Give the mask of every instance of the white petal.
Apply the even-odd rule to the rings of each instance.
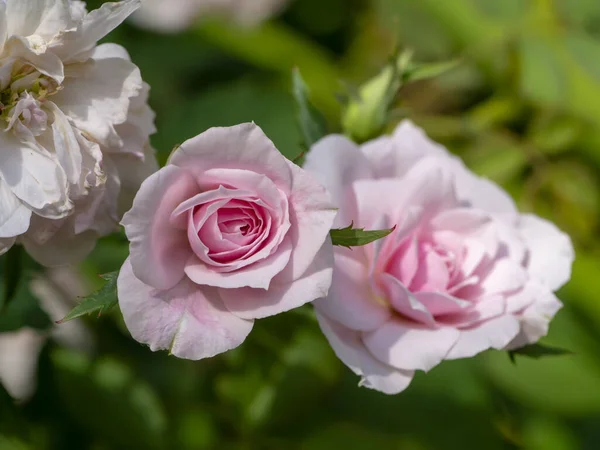
[[[0,177],[0,238],[12,238],[20,235],[26,232],[29,226],[31,215],[31,210],[24,205],[12,192],[6,183]]]
[[[547,286],[553,291],[558,289],[570,279],[571,273],[571,267],[575,256],[573,246],[569,236],[561,231],[552,223],[533,215],[521,215],[518,226],[528,250],[527,267],[530,276]]]
[[[72,206],[68,198],[68,183],[64,172],[58,163],[41,151],[26,143],[19,142],[11,133],[0,132],[0,147],[4,151],[0,151],[0,176],[16,196],[25,203],[39,215],[55,219],[64,217],[69,214]]]
[[[130,99],[138,95],[143,87],[140,71],[135,65],[126,59],[115,57],[96,59],[95,55],[102,52],[100,45],[92,55],[93,63],[79,76],[71,78],[64,84],[64,88],[52,97],[53,102],[69,117],[78,128],[93,137],[95,141],[105,146],[121,147],[123,142],[116,132],[115,125],[126,123],[130,104]]]
[[[13,36],[8,38],[4,48],[4,52],[6,56],[26,60],[40,72],[54,79],[59,83],[62,83],[64,79],[64,68],[63,63],[60,58],[51,52],[47,51],[46,44],[39,36],[33,36],[28,38],[20,36]]]
[[[58,39],[56,39],[53,45],[53,52],[60,56],[62,60],[67,62],[92,49],[98,41],[119,25],[132,13],[141,5],[140,0],[125,0],[117,2],[109,2],[105,3],[99,8],[87,14],[75,30],[65,33]]]
[[[6,14],[8,19],[8,35],[15,35],[28,36],[34,34],[44,16],[52,3],[47,0],[6,0]]]
[[[54,148],[58,159],[67,177],[68,182],[75,185],[79,180],[81,174],[82,156],[80,147],[72,127],[67,118],[54,103],[47,101],[46,106],[53,112],[54,120],[52,127],[54,142]]]
[[[6,14],[6,3],[0,0],[0,52],[3,52],[4,45],[7,37],[7,30],[8,26]]]
[[[97,232],[89,231],[78,234],[74,234],[74,226],[72,217],[58,221],[43,218],[33,215],[30,228],[20,240],[29,254],[42,265],[49,267],[64,266],[82,261],[93,249],[98,238]],[[34,237],[45,237],[39,241]],[[50,230],[46,236],[46,229]]]

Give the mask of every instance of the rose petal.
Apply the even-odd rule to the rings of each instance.
[[[528,344],[536,342],[548,333],[549,323],[556,314],[562,307],[562,304],[556,296],[544,286],[538,284],[539,293],[534,302],[521,314],[518,317],[521,323],[521,330],[519,334],[508,346],[509,349],[518,348]]]
[[[314,305],[319,312],[354,330],[374,330],[388,320],[391,314],[390,309],[382,300],[376,298],[376,294],[369,287],[369,275],[366,267],[361,263],[339,251],[335,251],[335,268],[333,275],[332,284],[327,297],[316,301]]]
[[[571,268],[574,258],[574,250],[569,236],[558,229],[554,224],[533,215],[521,215],[517,225],[528,249],[527,270],[531,276],[547,286],[553,291],[558,289],[570,279],[571,273]]]
[[[241,344],[252,329],[253,322],[241,319],[225,309],[216,289],[204,286],[200,287],[185,279],[170,290],[156,290],[140,281],[133,273],[129,258],[124,264],[119,275],[118,284],[119,304],[127,327],[134,339],[150,346],[151,351],[169,350],[171,354],[181,358],[196,360],[211,357],[234,348]]]
[[[369,163],[356,144],[344,136],[336,135],[330,135],[317,142],[306,156],[304,169],[310,172],[330,193],[333,203],[339,207],[342,212],[336,219],[335,227],[347,226],[354,218],[355,204],[353,199],[348,194],[346,187],[359,179],[370,178],[372,174],[369,168]]]
[[[360,385],[368,388],[377,390],[387,394],[396,394],[406,389],[412,380],[414,372],[395,369],[375,359],[365,347],[360,338],[360,333],[345,328],[328,319],[317,312],[316,315],[320,326],[338,358],[354,372],[362,377]]]
[[[257,125],[252,122],[230,127],[215,127],[183,143],[171,156],[169,163],[190,170],[200,181],[204,172],[211,169],[219,168],[248,170],[264,174],[272,181],[287,195],[291,193],[292,181],[292,176],[286,159]]]
[[[292,281],[285,277],[279,276],[274,278],[268,290],[247,288],[239,289],[221,289],[220,293],[227,308],[241,318],[258,319],[281,313],[301,306],[307,303],[327,296],[331,284],[333,268],[333,258],[330,242],[326,242],[315,257],[313,263],[302,277]]]
[[[337,214],[337,210],[331,200],[328,192],[309,173],[290,162],[288,163],[292,177],[292,190],[289,199],[290,219],[291,227],[289,233],[292,240],[293,250],[289,265],[282,277],[287,276],[289,280],[294,280],[302,276],[313,262],[315,256],[329,239],[329,233],[334,223]]]
[[[174,209],[183,201],[197,194],[198,187],[194,179],[187,171],[175,166],[166,166],[148,178],[142,184],[131,209],[123,218],[122,223],[125,227],[125,231],[130,241],[130,254],[136,275],[144,283],[160,289],[168,289],[178,283],[184,275],[184,268],[192,252],[185,231],[171,226],[170,217]]]
[[[481,352],[491,348],[498,349],[504,349],[519,332],[520,327],[518,319],[510,315],[505,315],[481,323],[470,329],[461,329],[459,338],[454,346],[446,356],[446,359],[455,359],[471,357]]]
[[[25,206],[11,191],[4,181],[0,177],[0,238],[12,238],[20,235],[26,232],[30,224],[30,219],[32,214],[30,209]]]
[[[199,259],[196,255],[191,256],[185,267],[185,274],[194,282],[201,285],[206,285],[230,289],[241,288],[245,287],[263,289],[269,289],[272,280],[277,275],[286,267],[290,259],[292,252],[292,246],[290,238],[285,238],[277,248],[274,253],[264,259],[245,266],[240,269],[229,272],[219,272]]]
[[[471,302],[459,299],[447,294],[439,292],[416,292],[414,295],[421,304],[425,306],[430,313],[434,316],[448,314],[459,313],[472,306]]]
[[[433,329],[422,325],[400,319],[394,319],[372,332],[364,333],[363,341],[368,350],[380,361],[396,368],[406,370],[420,370],[427,371],[434,367],[443,360],[459,338],[460,332],[456,328],[442,327]]]
[[[369,161],[377,178],[397,178],[403,176],[422,159],[429,157],[447,158],[449,154],[445,148],[429,139],[421,129],[413,124],[410,120],[403,120],[395,130],[392,137],[381,137],[365,144],[360,148]]]
[[[435,321],[432,315],[428,310],[407,287],[394,277],[385,273],[380,276],[379,280],[382,287],[387,292],[387,299],[398,313],[416,321],[417,322],[433,326]]]
[[[483,295],[491,295],[499,293],[514,291],[523,287],[528,279],[527,274],[523,268],[517,263],[507,258],[504,258],[493,263],[493,266],[490,271],[482,280],[479,286]]]

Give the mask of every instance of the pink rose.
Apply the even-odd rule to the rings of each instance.
[[[574,253],[570,239],[552,224],[535,216],[519,214],[511,198],[496,185],[473,174],[444,148],[430,141],[419,128],[407,121],[399,126],[393,136],[380,138],[359,147],[342,136],[330,136],[317,143],[307,157],[306,168],[325,184],[340,207],[335,226],[346,226],[352,221],[358,226],[373,229],[397,227],[390,236],[364,247],[351,249],[336,248],[333,282],[328,296],[314,303],[320,325],[339,358],[362,378],[361,384],[390,394],[400,392],[409,385],[415,370],[427,371],[444,360],[470,357],[489,348],[513,348],[534,342],[547,333],[549,322],[562,305],[552,293],[569,279]]]
[[[130,242],[130,256],[122,268],[118,282],[119,303],[127,326],[135,339],[150,346],[152,350],[167,349],[176,356],[194,360],[212,356],[236,347],[243,342],[250,331],[254,320],[287,311],[326,295],[331,283],[333,255],[329,234],[336,212],[325,189],[306,172],[283,157],[258,126],[249,123],[227,128],[214,128],[186,142],[172,154],[168,165],[146,179],[135,199],[133,207],[122,220]]]

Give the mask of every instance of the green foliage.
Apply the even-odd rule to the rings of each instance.
[[[57,388],[68,410],[79,424],[111,448],[131,448],[158,449],[164,448],[167,421],[159,399],[148,384],[138,379],[125,364],[111,358],[106,358],[92,362],[85,355],[65,350],[56,350],[52,355],[52,360],[57,369],[56,378]]]
[[[99,317],[109,311],[117,305],[117,286],[118,272],[117,271],[99,276],[106,281],[102,287],[96,291],[81,300],[81,302],[76,306],[62,319],[57,323],[61,324],[86,315],[94,313]]]
[[[303,140],[303,147],[306,152],[319,140],[327,134],[327,126],[324,116],[314,106],[310,100],[310,91],[297,67],[292,73],[292,90],[294,98],[296,102],[298,124],[302,132]]]
[[[340,229],[331,229],[330,234],[333,245],[341,246],[349,248],[356,246],[363,246],[385,237],[392,233],[395,228],[383,230],[365,230],[361,228],[354,228],[352,223],[350,226]]]

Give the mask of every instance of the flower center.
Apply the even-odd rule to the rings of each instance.
[[[5,131],[13,130],[16,135],[22,138],[39,135],[46,131],[48,123],[48,115],[44,109],[43,104],[47,97],[57,92],[59,87],[55,81],[35,70],[31,65],[16,63],[12,67],[12,75],[9,81],[0,92],[0,120],[4,120],[7,124]]]

